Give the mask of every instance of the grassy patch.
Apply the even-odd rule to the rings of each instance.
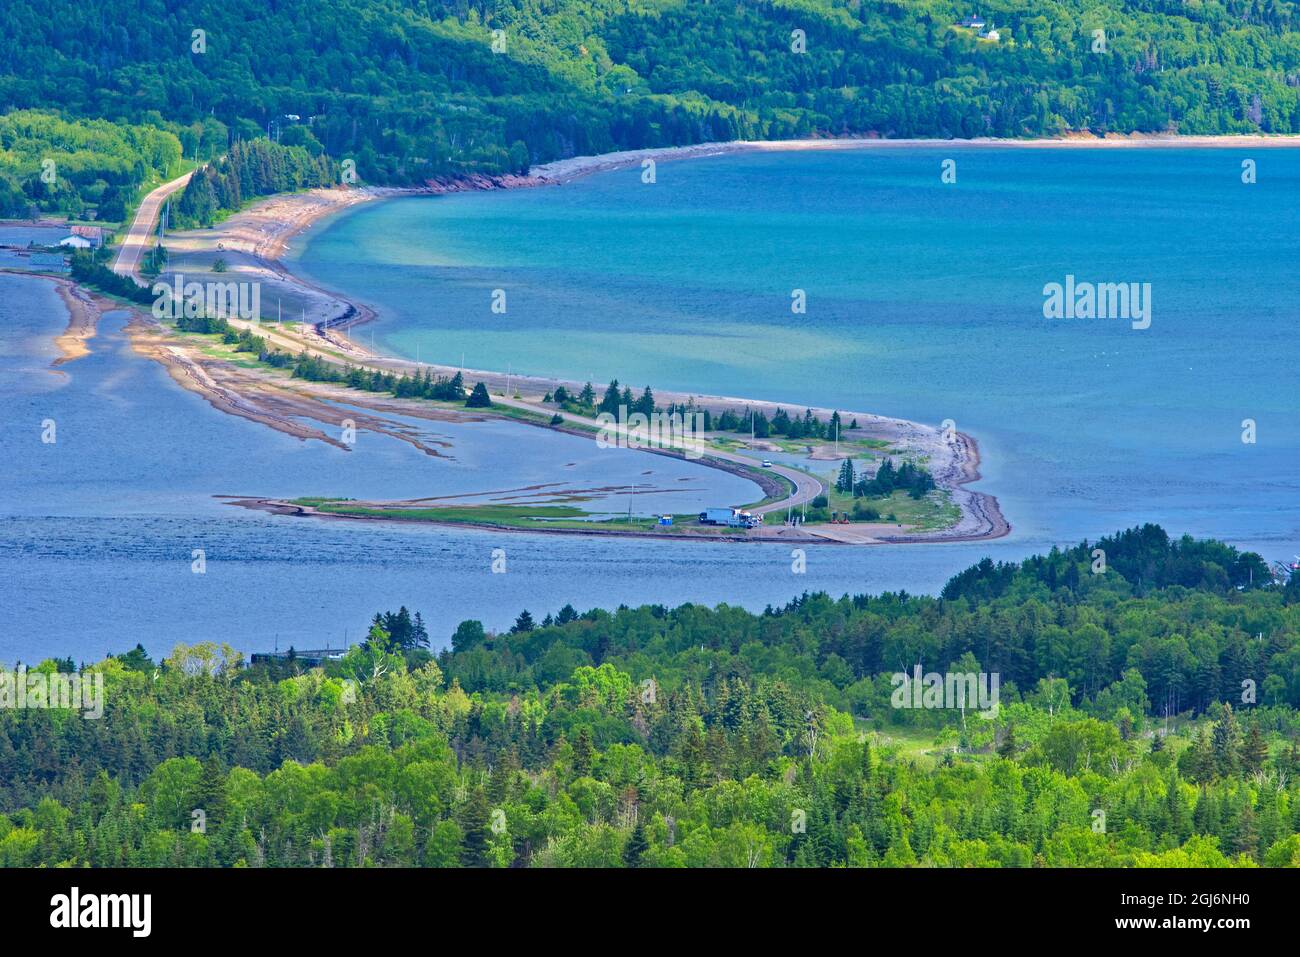
[[[655,531],[665,534],[682,533],[687,525],[696,522],[696,514],[675,515],[673,526],[658,526],[657,517],[633,516],[630,521],[626,516],[596,519],[588,517],[590,513],[570,505],[454,505],[419,508],[362,506],[345,499],[302,497],[293,500],[293,504],[316,508],[320,513],[395,520],[492,525],[513,528],[530,529],[620,530]]]
[[[932,531],[949,528],[960,520],[960,508],[952,501],[949,492],[941,490],[932,491],[920,499],[913,499],[905,491],[895,490],[890,496],[854,498],[851,494],[836,492],[832,483],[830,487],[830,509],[840,511],[852,511],[855,503],[859,502],[879,512],[881,522],[889,521],[892,514],[894,522],[915,527],[919,530]]]
[[[810,445],[815,451],[823,448],[833,450],[836,443],[823,439],[790,439],[771,436],[767,438],[755,440],[772,446],[784,453],[795,455],[807,455]],[[852,439],[840,438],[839,447],[841,452],[856,454],[866,454],[892,448],[891,443],[884,440],[864,438],[860,439]],[[722,449],[761,457],[766,450],[749,448],[748,438],[734,437],[728,434],[714,436],[710,441],[715,446]]]
[[[864,728],[873,741],[873,747],[883,752],[892,752],[898,759],[914,762],[920,767],[934,769],[950,752],[956,760],[964,762],[979,762],[988,760],[990,755],[983,753],[954,753],[956,726],[951,727],[948,744],[939,743],[943,729],[929,727],[914,727],[887,725],[883,730],[875,731],[869,722],[854,721]]]

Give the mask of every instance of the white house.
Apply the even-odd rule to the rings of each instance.
[[[104,232],[103,227],[87,225],[74,225],[69,229],[72,235],[84,238],[90,241],[93,246],[98,247],[104,245]]]
[[[979,32],[979,37],[990,41],[996,42],[1000,41],[1000,34],[998,30],[994,29],[990,29]]]
[[[89,248],[93,245],[92,241],[84,237],[76,235],[70,235],[58,241],[59,246],[81,249],[85,249]]]
[[[963,18],[960,25],[963,27],[982,31],[986,25],[986,21],[982,16],[975,14]]]

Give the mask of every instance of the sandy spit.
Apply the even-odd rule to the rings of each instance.
[[[255,280],[262,282],[263,321],[255,330],[280,348],[399,373],[427,369],[436,376],[462,371],[469,382],[483,381],[492,393],[535,401],[561,384],[576,391],[582,383],[404,360],[370,350],[347,335],[349,328],[377,317],[373,309],[294,275],[282,261],[295,238],[321,219],[362,203],[465,189],[523,188],[562,184],[594,172],[639,165],[644,159],[673,160],[746,152],[996,146],[1010,148],[1300,146],[1300,137],[1163,137],[1133,136],[1026,141],[837,139],[717,143],[574,158],[532,168],[528,177],[485,177],[433,182],[423,188],[330,188],[272,197],[210,229],[176,233],[169,240],[171,270],[160,279],[183,273],[186,279]],[[200,355],[197,350],[159,341],[167,333],[143,313],[128,327],[138,350],[165,364],[177,382],[204,395],[215,406],[304,439],[315,438],[334,444],[340,413],[321,398],[407,415],[419,414],[419,405],[300,382],[288,389],[280,380]],[[856,418],[861,426],[855,437],[883,439],[905,454],[926,458],[939,486],[949,491],[962,516],[958,524],[942,532],[907,534],[892,526],[838,526],[834,539],[864,544],[979,540],[1004,536],[1011,530],[994,497],[965,487],[979,479],[979,447],[972,436],[919,423],[851,410],[838,410],[846,422]],[[702,395],[663,390],[656,393],[663,402],[693,402],[714,412],[752,407],[771,415],[779,404],[747,397]],[[815,541],[830,540],[801,530],[769,525],[763,536]],[[364,426],[419,443],[379,416]],[[328,424],[328,431],[304,425],[304,418]],[[814,412],[826,418],[833,410],[812,406]],[[255,508],[263,500],[245,499],[238,502]],[[221,273],[211,269],[218,259],[225,261]]]

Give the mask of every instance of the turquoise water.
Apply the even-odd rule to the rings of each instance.
[[[788,546],[598,539],[299,520],[231,508],[212,496],[234,494],[402,497],[481,487],[507,488],[577,476],[624,484],[671,460],[595,451],[593,444],[507,424],[421,424],[451,446],[450,458],[433,460],[400,443],[363,433],[354,452],[299,441],[216,411],[127,347],[118,315],[105,320],[88,356],[51,373],[52,341],[67,320],[50,284],[0,274],[0,663],[66,654],[85,661],[141,643],[157,655],[181,641],[222,640],[246,651],[355,641],[375,611],[404,605],[422,611],[438,644],[466,617],[503,629],[525,607],[539,618],[571,601],[576,607],[725,602],[758,610],[807,592],[937,591],[948,577],[987,555],[1004,561],[1148,520],[1180,533],[1212,534],[1278,559],[1300,552],[1297,222],[1300,156],[1290,151],[1260,152],[1258,185],[1240,185],[1235,151],[958,151],[958,185],[939,187],[939,150],[884,154],[752,156],[659,165],[657,184],[643,187],[636,172],[600,175],[560,188],[411,200],[364,207],[313,231],[301,261],[320,280],[381,307],[376,341],[407,354],[499,367],[827,404],[939,422],[950,417],[982,442],[986,490],[999,497],[1015,531],[998,542],[807,550],[807,574],[793,575]],[[1152,282],[1153,323],[1143,332],[1118,322],[1043,320],[1041,287],[1070,273],[1093,280]],[[689,495],[727,495],[729,478],[707,470]],[[808,291],[808,314],[789,313],[790,288]],[[507,288],[507,316],[488,311],[491,289]],[[59,423],[55,447],[39,442],[43,419]],[[1242,445],[1240,421],[1255,418],[1259,442]],[[192,549],[206,550],[207,574],[191,574]],[[490,572],[495,548],[507,550],[507,573]],[[513,435],[507,455],[494,429]]]
[[[638,168],[598,175],[562,187],[413,199],[361,207],[318,229],[297,253],[299,269],[379,308],[375,343],[400,354],[491,368],[625,382],[873,411],[935,423],[950,418],[982,443],[986,490],[998,496],[1019,536],[1073,541],[1144,521],[1287,553],[1300,538],[1300,429],[1297,425],[1300,298],[1300,150],[935,149],[732,156],[659,164],[656,184],[642,184]],[[1045,320],[1043,286],[1069,275],[1081,281],[1151,283],[1152,323],[1143,331],[1122,320]],[[1241,183],[1243,158],[1257,159],[1258,183]],[[941,161],[957,161],[957,184],[940,182]],[[793,289],[806,291],[807,314],[791,314]],[[506,290],[507,314],[490,311],[493,289]],[[1246,418],[1256,420],[1257,443],[1240,441]]]

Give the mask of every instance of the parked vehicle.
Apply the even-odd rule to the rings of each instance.
[[[731,527],[752,528],[762,524],[762,516],[732,508],[710,508],[700,513],[699,520],[700,524]]]

